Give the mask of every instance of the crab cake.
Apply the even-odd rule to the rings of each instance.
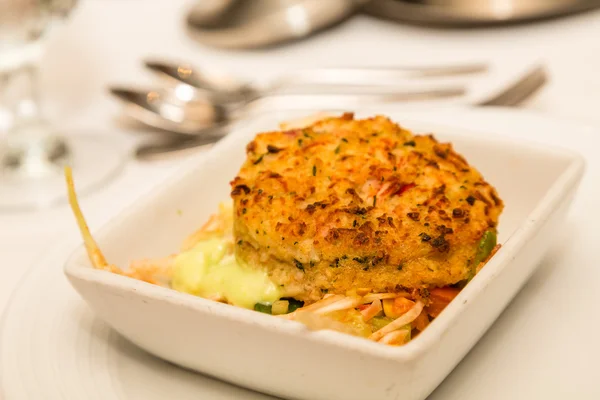
[[[478,243],[487,231],[495,231],[503,205],[495,189],[448,144],[439,142],[431,135],[415,135],[382,116],[356,121],[351,113],[340,117],[325,119],[305,128],[259,134],[247,147],[247,158],[238,175],[231,183],[234,203],[234,229],[237,259],[254,268],[266,268],[272,281],[280,285],[285,295],[310,302],[322,298],[324,293],[344,293],[353,289],[363,288],[381,292],[449,286],[468,279],[474,275]]]

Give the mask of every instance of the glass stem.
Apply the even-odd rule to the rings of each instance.
[[[39,92],[39,84],[37,67],[30,65],[21,70],[25,77],[24,80],[24,88],[23,95],[15,110],[16,112],[17,121],[21,121],[24,123],[34,121],[39,121],[41,118],[41,114]]]
[[[5,151],[2,158],[2,163],[5,168],[17,169],[29,175],[37,176],[49,172],[49,166],[62,163],[67,155],[67,149],[63,140],[53,133],[50,125],[42,118],[38,92],[37,67],[30,64],[10,72],[5,75],[3,92],[4,96],[4,103],[11,112],[12,124],[7,133]]]

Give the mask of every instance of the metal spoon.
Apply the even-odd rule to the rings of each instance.
[[[221,93],[223,99],[232,102],[247,101],[273,94],[284,88],[303,86],[376,86],[388,87],[419,78],[445,77],[480,73],[487,71],[488,65],[481,63],[458,65],[419,67],[365,67],[343,68],[321,68],[297,71],[271,82],[262,88],[256,84],[242,81],[229,74],[200,69],[189,64],[152,60],[147,60],[145,66],[160,76],[178,84],[185,84],[203,92]]]
[[[548,79],[546,69],[542,66],[537,66],[518,80],[501,92],[489,98],[479,102],[478,106],[517,106],[529,98],[541,88],[544,86]],[[173,156],[181,153],[182,151],[192,149],[206,144],[206,141],[214,140],[214,142],[218,141],[221,137],[227,133],[226,127],[218,127],[211,131],[207,129],[204,133],[211,138],[204,140],[202,136],[183,141],[180,139],[174,138],[162,143],[143,144],[136,149],[136,158],[140,160],[149,160],[154,159],[159,156],[163,157]]]
[[[204,130],[215,125],[225,125],[260,111],[270,109],[307,109],[355,108],[375,103],[389,103],[433,100],[460,96],[466,93],[464,87],[451,87],[427,90],[372,94],[322,94],[314,95],[292,94],[275,94],[263,97],[244,103],[232,103],[220,93],[201,94],[188,87],[180,86],[172,90],[141,90],[117,87],[111,87],[110,92],[125,103],[127,114],[146,125],[172,132],[189,135],[205,135]]]
[[[170,132],[188,135],[193,135],[207,128],[217,125],[225,120],[226,114],[224,108],[212,103],[209,98],[197,96],[193,93],[186,93],[182,91],[152,90],[135,89],[131,88],[111,87],[110,92],[125,104],[125,113],[134,119],[149,126]]]

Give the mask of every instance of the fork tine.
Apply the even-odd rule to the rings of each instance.
[[[519,104],[529,97],[545,84],[548,79],[547,73],[544,67],[540,65],[538,65],[505,90],[498,94],[477,104],[480,106],[515,106]]]

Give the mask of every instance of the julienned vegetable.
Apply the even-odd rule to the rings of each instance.
[[[428,315],[434,318],[438,316],[449,303],[457,296],[461,289],[449,287],[445,287],[443,288],[430,289],[429,303],[426,309]]]
[[[495,232],[491,230],[486,230],[481,240],[479,241],[476,255],[473,263],[476,269],[479,265],[479,264],[487,259],[494,249],[497,243],[497,237]]]
[[[304,302],[291,298],[283,298],[276,301],[271,304],[269,303],[256,303],[253,310],[269,314],[277,315],[281,315],[291,313],[304,306]]]
[[[288,312],[293,312],[300,308],[304,306],[304,302],[291,298],[287,298],[285,299],[289,301]]]
[[[256,303],[254,306],[254,310],[257,311],[268,314],[271,314],[272,312],[272,305],[270,304]]]
[[[377,316],[379,317],[375,317],[371,320],[371,324],[375,330],[378,330],[384,327],[393,321],[393,319],[389,317],[381,316]]]
[[[475,275],[479,270],[481,268],[481,264],[489,258],[498,247],[497,244],[497,236],[495,232],[496,231],[488,230],[484,232],[482,237],[478,242],[476,255],[470,265],[471,266],[469,276],[467,280],[460,283],[459,285],[462,289]]]
[[[289,301],[285,300],[276,300],[272,305],[272,309],[271,311],[273,315],[278,315],[287,314],[289,309]]]

